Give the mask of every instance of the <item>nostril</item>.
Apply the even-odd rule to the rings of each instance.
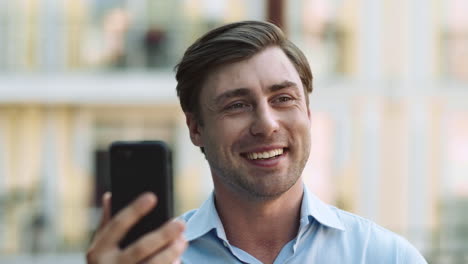
[[[269,135],[279,130],[279,124],[276,120],[276,119],[270,117],[270,118],[266,117],[262,116],[264,117],[259,117],[254,120],[250,128],[250,132],[254,135]]]

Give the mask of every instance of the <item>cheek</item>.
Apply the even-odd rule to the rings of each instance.
[[[310,132],[310,128],[311,124],[309,117],[306,113],[299,113],[295,111],[296,112],[291,112],[284,116],[284,120],[287,120],[285,121],[288,125],[287,126],[291,129],[293,133],[297,134],[300,133],[304,134],[304,133],[308,134]]]
[[[244,119],[240,118],[234,118],[224,117],[215,120],[211,120],[212,125],[210,128],[208,133],[205,133],[205,139],[209,141],[218,141],[218,144],[229,143],[236,141],[246,127],[248,122]]]

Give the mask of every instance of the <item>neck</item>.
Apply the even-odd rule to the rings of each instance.
[[[282,248],[297,235],[299,224],[300,210],[303,194],[303,188],[302,181],[298,180],[289,190],[278,197],[267,200],[263,199],[255,200],[250,199],[231,190],[215,184],[215,194],[217,210],[224,227],[227,237],[231,244],[251,254],[264,263],[272,263]]]

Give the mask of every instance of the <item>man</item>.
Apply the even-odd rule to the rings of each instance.
[[[88,263],[172,263],[180,260],[186,263],[426,263],[417,250],[401,237],[376,225],[372,222],[323,203],[307,190],[300,177],[310,152],[310,112],[308,106],[308,94],[312,92],[312,75],[307,61],[301,51],[284,36],[280,29],[270,23],[251,21],[245,21],[226,25],[209,32],[189,47],[177,68],[177,91],[185,114],[192,142],[201,148],[210,166],[214,187],[213,195],[198,209],[187,213],[180,217],[185,223],[174,221],[147,235],[127,248],[120,251],[117,245],[119,240],[132,225],[155,205],[155,197],[147,194],[125,209],[112,220],[109,216],[109,194],[104,197],[104,213],[102,222],[88,253]]]

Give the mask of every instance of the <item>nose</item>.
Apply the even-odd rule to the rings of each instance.
[[[274,133],[278,131],[279,127],[278,118],[277,113],[267,104],[263,105],[260,105],[255,109],[252,123],[250,129],[251,134],[255,136],[263,136],[267,137]]]

